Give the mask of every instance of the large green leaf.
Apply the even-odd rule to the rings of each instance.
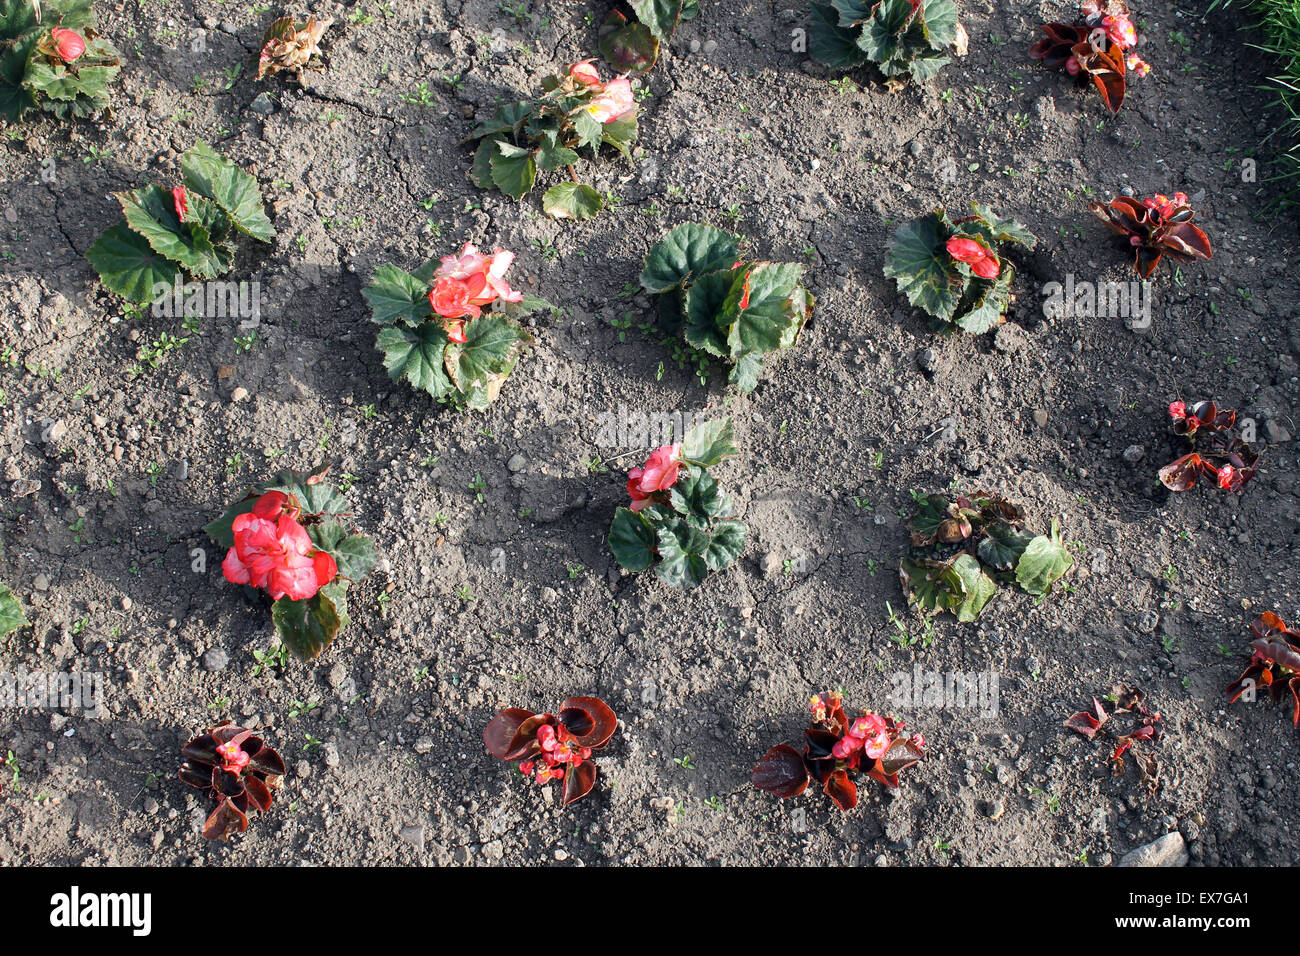
[[[35,101],[29,90],[24,87],[23,82],[27,70],[28,58],[38,38],[37,34],[33,33],[10,44],[0,43],[0,116],[11,122],[17,122],[24,112],[35,107]],[[14,3],[20,0],[0,0],[0,3]]]
[[[713,521],[728,518],[731,512],[731,503],[728,497],[721,492],[716,482],[704,468],[686,470],[669,491],[669,500],[673,509],[695,527],[708,528]]]
[[[645,24],[653,36],[663,43],[668,42],[675,30],[682,13],[683,0],[628,0],[629,4],[636,14],[641,23]]]
[[[686,290],[684,308],[686,320],[683,329],[686,340],[693,347],[718,357],[728,357],[727,332],[740,312],[737,303],[740,297],[739,292],[731,297],[732,290],[743,286],[746,271],[742,269],[722,269],[701,274]],[[730,295],[731,301],[730,312],[725,311]]]
[[[729,331],[728,344],[731,355],[736,357],[749,352],[767,353],[791,345],[807,318],[806,302],[798,283],[805,268],[798,264],[780,264],[761,262],[747,267],[747,282],[733,287],[728,297],[727,312],[735,304],[737,316]],[[748,302],[745,308],[740,309],[740,301],[748,285]]]
[[[987,526],[984,538],[980,541],[976,552],[980,561],[989,566],[1002,571],[1011,571],[1035,536],[1024,530],[1003,522],[996,522]]]
[[[21,627],[28,626],[29,622],[23,613],[21,605],[18,599],[5,584],[0,583],[0,638]]]
[[[924,0],[922,7],[921,16],[927,38],[934,49],[945,48],[955,43],[957,38],[958,10],[954,0]]]
[[[502,192],[514,199],[521,199],[532,187],[536,178],[536,166],[532,152],[501,140],[495,140],[495,151],[490,157],[491,180]]]
[[[1055,582],[1065,575],[1074,563],[1060,537],[1059,522],[1053,519],[1050,536],[1038,536],[1029,543],[1016,566],[1016,582],[1028,593],[1038,596],[1048,593]]]
[[[705,555],[706,566],[712,571],[720,571],[734,563],[743,552],[748,528],[741,522],[736,520],[725,520],[717,524],[713,529]]]
[[[477,319],[468,321],[465,325],[466,343],[449,343],[446,350],[444,364],[451,381],[462,394],[468,407],[477,410],[486,409],[496,398],[505,380],[511,373],[519,356],[531,338],[519,324],[500,315],[486,314]]]
[[[913,10],[908,0],[881,0],[859,36],[857,43],[872,61],[883,67],[898,54],[903,36],[913,15]]]
[[[444,398],[453,391],[454,387],[444,368],[444,354],[449,339],[439,323],[430,321],[414,327],[393,326],[382,329],[376,338],[376,346],[383,354],[384,366],[393,380],[404,379],[413,386],[427,392],[436,399]]]
[[[304,514],[315,515],[333,515],[347,513],[349,509],[347,500],[334,484],[321,480],[330,467],[326,464],[311,472],[303,473],[287,469],[280,472],[267,484],[250,490],[250,494],[257,495],[274,490],[281,491],[297,500]]]
[[[649,293],[662,293],[676,288],[691,276],[733,266],[738,258],[738,251],[735,239],[730,234],[711,226],[695,223],[687,223],[678,226],[650,250],[645,259],[640,281]]]
[[[362,580],[376,565],[378,558],[372,539],[364,535],[351,533],[348,527],[341,521],[335,518],[329,518],[324,521],[307,526],[309,534],[317,548],[327,552],[333,557],[342,576],[355,581]]]
[[[909,603],[913,603],[932,613],[957,608],[966,598],[962,580],[948,563],[925,560],[916,561],[905,558],[900,562],[900,582]]]
[[[550,129],[543,132],[536,160],[537,166],[540,170],[547,171],[574,164],[580,159],[579,154],[565,146],[558,139],[558,130]],[[576,183],[568,182],[560,185],[576,186]]]
[[[346,583],[338,580],[320,589],[312,599],[296,601],[283,597],[272,604],[272,621],[282,641],[299,659],[308,660],[315,658],[330,645],[341,629],[349,623],[346,601]]]
[[[217,203],[239,231],[261,241],[270,242],[276,233],[264,211],[263,199],[256,179],[216,153],[206,142],[199,141],[179,160],[186,186]]]
[[[125,223],[118,223],[101,233],[84,254],[86,258],[99,274],[105,287],[131,302],[143,305],[154,301],[156,288],[161,284],[171,287],[180,274],[180,269],[172,262],[154,250],[145,239],[127,227]]]
[[[839,26],[839,15],[832,5],[815,2],[811,7],[811,16],[808,40],[810,54],[815,60],[836,68],[853,68],[867,61],[867,56],[857,44],[857,29]]]
[[[228,257],[217,249],[205,228],[195,221],[181,223],[176,213],[174,199],[171,191],[151,185],[136,190],[114,194],[122,207],[128,227],[143,237],[155,251],[171,260],[200,279],[214,279],[230,266]]]
[[[977,219],[961,224],[962,229],[977,232],[986,238],[991,246],[996,242],[1012,241],[1033,249],[1037,241],[1036,237],[1018,220],[999,217],[990,207],[973,200],[970,205]]]
[[[654,562],[657,539],[654,529],[641,515],[626,508],[618,508],[612,523],[608,539],[611,550],[619,564],[630,571],[637,572],[647,569]]]
[[[559,219],[585,220],[592,218],[604,208],[604,200],[596,190],[588,185],[565,181],[550,188],[543,196],[543,211],[554,218]]]
[[[970,308],[955,318],[956,324],[965,331],[974,334],[982,334],[1005,321],[1005,313],[1009,304],[1015,271],[1011,263],[1003,259],[999,276],[992,282],[975,279],[971,285],[971,293],[974,297]]]
[[[712,543],[712,536],[706,531],[694,527],[682,519],[669,519],[656,527],[657,547],[661,559],[655,570],[666,583],[679,588],[695,586],[703,582],[709,570],[707,554]]]
[[[386,264],[376,269],[371,282],[361,292],[372,309],[372,322],[385,326],[401,321],[409,326],[416,326],[430,319],[432,312],[429,298],[430,286],[428,279],[422,279],[395,266]]]
[[[734,442],[734,430],[730,417],[697,424],[689,430],[682,440],[682,457],[684,461],[707,468],[713,467],[725,459],[737,454],[738,450]]]
[[[619,117],[602,125],[602,132],[601,139],[602,143],[612,146],[626,159],[631,160],[630,146],[637,138],[639,130],[637,109],[633,109]]]
[[[953,610],[960,622],[971,622],[977,618],[985,606],[997,592],[997,584],[984,571],[977,560],[968,554],[963,553],[957,556],[951,566],[951,571],[961,580],[963,599]]]
[[[875,0],[831,0],[830,6],[837,17],[838,24],[843,28],[851,30],[858,27],[870,17]]]
[[[81,117],[91,116],[105,109],[110,103],[107,93],[108,86],[121,70],[117,63],[102,65],[84,65],[73,71],[61,63],[51,64],[42,58],[35,58],[30,63],[23,83],[33,94],[38,105],[51,112],[61,115]]]
[[[936,318],[950,320],[961,298],[963,277],[950,268],[951,260],[945,246],[946,241],[941,212],[936,212],[903,224],[896,232],[886,254],[884,273],[886,277],[894,279],[900,292],[906,295],[910,303],[921,308]]]

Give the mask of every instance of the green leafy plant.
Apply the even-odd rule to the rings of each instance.
[[[973,215],[954,220],[941,208],[904,224],[896,231],[886,256],[884,275],[894,280],[909,302],[943,323],[951,323],[968,332],[980,334],[1005,321],[1015,274],[1014,266],[997,251],[999,243],[1014,242],[1032,250],[1037,240],[1025,226],[1013,219],[1001,219],[988,206],[972,201]]]
[[[741,260],[736,237],[712,226],[688,222],[675,228],[647,254],[640,278],[644,290],[658,296],[658,320],[666,332],[683,335],[688,345],[702,356],[719,358],[732,365],[729,380],[746,393],[756,388],[766,355],[793,344],[814,309],[815,299],[800,283],[806,266],[797,263],[749,262]]]
[[[328,465],[307,473],[284,470],[265,483],[256,485],[203,529],[217,544],[229,550],[221,568],[227,581],[266,590],[272,601],[272,621],[282,643],[301,659],[316,658],[350,621],[346,599],[348,584],[362,580],[378,562],[372,539],[354,530],[347,499],[336,487],[324,480]]]
[[[966,32],[959,22],[955,0],[881,0],[873,4],[866,0],[833,0],[829,3],[812,3],[808,50],[817,61],[836,68],[854,68],[871,61],[886,78],[891,88],[900,87],[908,75],[919,82],[928,79],[949,63],[948,47],[964,53],[967,43]]]
[[[709,572],[723,570],[737,560],[743,551],[748,528],[732,516],[732,504],[709,473],[709,469],[737,452],[729,418],[700,424],[688,431],[681,443],[663,446],[653,451],[643,467],[629,471],[627,489],[633,503],[617,510],[607,540],[618,563],[632,572],[644,571],[653,566],[660,579],[678,588],[700,585]]]
[[[649,70],[657,60],[661,46],[670,40],[679,23],[694,19],[699,13],[699,0],[627,0],[613,10],[602,23],[599,32],[599,47],[601,54],[620,72],[643,72]]]
[[[592,187],[578,182],[574,167],[584,150],[593,161],[606,145],[630,161],[630,148],[638,133],[638,110],[629,79],[623,78],[602,82],[591,61],[585,61],[543,81],[543,95],[535,100],[523,100],[499,108],[491,120],[477,126],[464,142],[476,144],[470,177],[479,188],[499,190],[517,201],[533,189],[539,173],[566,171],[570,179],[552,186],[543,196],[543,210],[553,218],[582,220],[594,217],[605,205],[605,198]]]
[[[917,498],[917,510],[910,523],[911,553],[900,563],[900,581],[908,600],[930,615],[950,610],[962,622],[974,621],[998,590],[998,582],[1014,583],[1031,595],[1042,597],[1073,567],[1073,561],[1061,537],[1058,521],[1053,520],[1050,535],[1037,535],[1025,529],[1023,509],[1003,498],[982,491],[953,499],[937,494]]]
[[[85,254],[107,288],[138,306],[152,302],[186,276],[201,280],[215,279],[231,269],[240,234],[267,243],[276,235],[263,207],[263,199],[256,179],[216,153],[210,146],[199,140],[179,161],[184,185],[170,189],[154,185],[114,194],[123,210],[124,221],[102,232]]]
[[[494,402],[524,349],[533,339],[517,320],[531,312],[554,308],[544,300],[509,289],[504,276],[514,255],[499,248],[491,255],[480,254],[475,246],[467,244],[459,255],[428,261],[410,273],[389,264],[380,267],[362,294],[371,306],[373,322],[382,327],[375,342],[390,376],[425,391],[440,402],[481,411]]]
[[[41,109],[62,119],[90,117],[109,107],[108,87],[120,71],[119,53],[108,40],[97,35],[91,0],[0,0],[0,115],[14,123],[30,110]]]
[[[3,637],[13,631],[30,624],[23,613],[19,600],[6,585],[0,582],[0,637]]]

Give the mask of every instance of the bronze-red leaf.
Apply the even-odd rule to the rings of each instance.
[[[751,782],[756,788],[772,793],[781,798],[790,798],[803,794],[809,783],[809,774],[802,757],[793,747],[783,744],[770,748],[751,772]]]

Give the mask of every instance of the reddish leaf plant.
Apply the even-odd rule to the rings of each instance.
[[[1219,410],[1213,401],[1196,402],[1188,411],[1186,403],[1176,400],[1168,407],[1174,433],[1185,439],[1195,449],[1160,469],[1159,478],[1164,485],[1174,491],[1184,491],[1193,487],[1200,476],[1213,478],[1220,488],[1235,493],[1240,492],[1257,471],[1259,455],[1250,445],[1240,439],[1235,432],[1236,410]]]
[[[898,773],[921,761],[926,741],[920,734],[903,737],[904,722],[865,710],[856,718],[847,718],[840,693],[832,692],[816,696],[811,700],[812,724],[804,733],[806,743],[802,754],[789,744],[781,744],[770,749],[752,771],[751,780],[754,786],[784,799],[800,796],[814,779],[821,784],[824,791],[843,812],[852,809],[858,803],[858,788],[851,776],[861,773],[891,788],[898,787]]]
[[[203,826],[202,834],[207,839],[227,840],[230,835],[247,830],[249,806],[263,813],[269,811],[272,803],[271,791],[279,788],[285,765],[279,753],[268,746],[250,730],[232,726],[225,720],[188,743],[181,751],[184,758],[179,775],[182,781],[195,788],[208,790],[218,804]]]
[[[1253,652],[1249,665],[1242,675],[1227,688],[1229,703],[1235,702],[1244,696],[1251,701],[1259,689],[1267,688],[1273,701],[1279,700],[1288,689],[1294,701],[1293,726],[1300,726],[1300,645],[1300,633],[1291,630],[1281,618],[1270,612],[1264,612],[1250,627],[1256,638],[1252,643]]]
[[[1120,687],[1111,699],[1115,705],[1109,715],[1101,702],[1094,696],[1091,709],[1074,714],[1064,722],[1066,727],[1092,740],[1099,735],[1110,737],[1116,744],[1111,759],[1116,777],[1124,773],[1123,757],[1137,741],[1159,742],[1163,735],[1162,714],[1150,710],[1146,705],[1144,695],[1140,690]],[[1150,789],[1154,791],[1159,779],[1159,765],[1154,754],[1147,752],[1135,752],[1141,774]]]
[[[1053,22],[1041,26],[1044,35],[1030,47],[1030,56],[1050,68],[1063,69],[1071,76],[1084,81],[1091,79],[1098,90],[1106,107],[1113,114],[1118,112],[1124,100],[1129,74],[1145,77],[1150,71],[1150,66],[1132,51],[1139,40],[1127,6],[1120,0],[1086,0],[1081,6],[1082,21],[1072,24]]]
[[[593,788],[598,771],[591,758],[594,751],[604,746],[616,730],[618,718],[606,703],[596,697],[571,697],[561,704],[558,715],[511,708],[500,711],[483,731],[483,738],[487,750],[499,759],[518,764],[521,773],[543,786],[552,780],[563,780],[563,803],[567,805],[587,795]]]
[[[1134,267],[1142,278],[1149,278],[1165,255],[1179,261],[1212,258],[1211,242],[1200,228],[1192,224],[1194,213],[1184,192],[1176,192],[1172,199],[1160,194],[1141,200],[1125,196],[1115,198],[1106,204],[1091,202],[1089,209],[1113,231],[1126,238],[1129,246],[1134,250]]]

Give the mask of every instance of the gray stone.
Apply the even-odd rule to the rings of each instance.
[[[409,825],[402,828],[399,833],[399,836],[402,841],[414,847],[418,853],[423,853],[425,844],[425,829],[423,825]]]
[[[1122,454],[1123,460],[1130,464],[1135,464],[1142,460],[1145,455],[1145,450],[1142,445],[1134,444],[1127,447]]]
[[[1179,867],[1187,865],[1189,858],[1184,838],[1181,833],[1174,831],[1131,851],[1123,856],[1118,863],[1118,867]]]
[[[205,669],[209,671],[220,671],[225,669],[229,662],[229,656],[225,650],[219,647],[215,647],[208,650],[202,657],[202,664]]]

